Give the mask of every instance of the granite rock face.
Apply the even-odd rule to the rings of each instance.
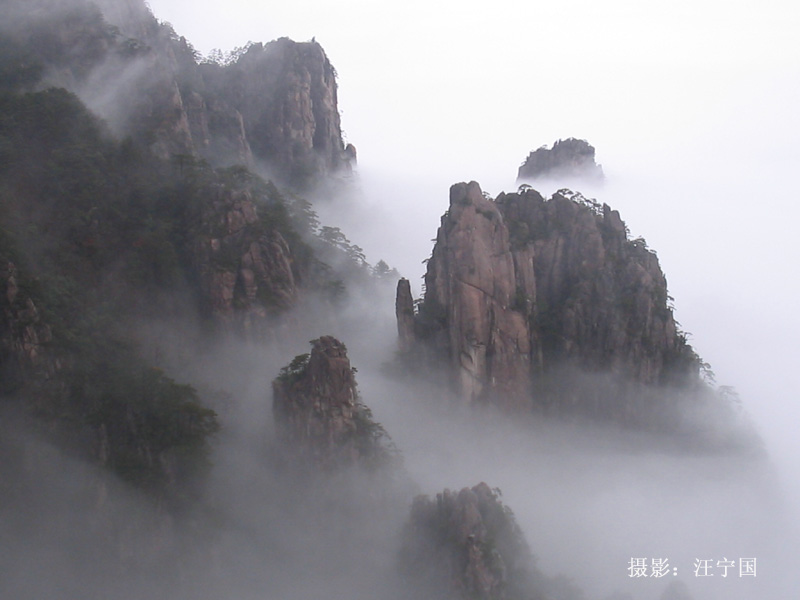
[[[176,221],[174,229],[180,231],[179,254],[200,297],[197,302],[228,329],[261,335],[270,316],[295,306],[304,266],[311,262],[311,251],[300,243],[294,222],[283,212],[270,221],[268,212],[279,213],[275,206],[264,207],[245,186],[228,185],[226,174],[242,167],[272,176],[277,185],[287,185],[297,191],[348,171],[355,162],[356,149],[342,143],[335,71],[319,43],[296,43],[286,38],[267,44],[253,44],[222,61],[206,61],[167,24],[157,22],[143,0],[104,0],[96,4],[85,0],[63,3],[41,0],[11,0],[0,9],[0,38],[20,55],[24,68],[0,84],[17,94],[50,86],[64,88],[82,99],[93,114],[103,116],[108,126],[103,135],[123,139],[127,157],[157,156],[149,170],[173,167],[175,173],[152,175],[167,180],[182,179],[176,195],[196,194],[190,211],[198,222]],[[272,203],[289,205],[288,194]]]
[[[443,217],[425,277],[425,294],[411,328],[406,317],[397,322],[406,356],[444,357],[454,389],[468,403],[492,403],[513,409],[554,406],[556,411],[569,407],[622,420],[639,417],[633,390],[671,385],[688,387],[698,382],[699,359],[676,326],[669,303],[665,279],[656,256],[641,239],[630,240],[618,212],[564,189],[548,200],[532,189],[487,199],[476,182],[455,184],[451,189],[450,208]],[[408,293],[401,281],[397,303],[408,312]],[[572,372],[566,387],[561,375]]]
[[[291,182],[302,187],[312,176],[331,174],[350,167],[350,157],[355,158],[354,150],[345,153],[338,109],[337,88],[335,71],[321,46],[317,42],[297,43],[285,37],[264,45],[258,44],[251,46],[231,68],[237,69],[225,95],[241,111],[255,159],[262,161]]]
[[[254,161],[243,118],[240,112],[221,99],[215,98],[204,99],[200,94],[193,92],[190,96],[188,111],[196,151],[215,163],[224,165],[235,164],[252,165]]]
[[[396,298],[396,314],[398,334],[398,342],[400,351],[404,353],[410,351],[413,347],[415,337],[414,328],[414,318],[415,314],[412,294],[409,281],[405,278],[401,278],[398,283]]]
[[[312,341],[311,353],[297,356],[273,382],[273,410],[280,442],[279,448],[291,461],[322,470],[329,470],[351,466],[358,466],[372,469],[384,466],[393,461],[389,438],[382,426],[372,420],[371,412],[360,400],[355,379],[355,370],[351,366],[345,345],[330,335]]]
[[[532,558],[523,536],[510,510],[502,504],[497,494],[484,482],[470,488],[464,488],[458,492],[446,490],[432,499],[426,496],[419,496],[414,499],[409,520],[405,528],[400,559],[402,572],[414,588],[414,597],[495,600],[515,600],[525,598],[541,598],[534,591]]]
[[[285,37],[266,44],[251,44],[233,57],[219,63],[204,59],[167,24],[158,23],[143,0],[104,0],[97,5],[85,1],[54,8],[44,0],[12,1],[4,18],[34,32],[30,38],[20,37],[13,31],[3,32],[27,51],[47,85],[65,88],[81,97],[94,112],[105,118],[118,136],[131,136],[162,159],[185,155],[201,158],[215,166],[244,165],[265,170],[274,180],[303,190],[330,176],[350,172],[356,160],[355,146],[343,142],[338,108],[336,72],[321,46],[315,42],[297,43]]]
[[[20,283],[20,276],[14,263],[0,255],[0,395],[11,393],[19,389],[28,380],[38,380],[45,381],[53,377],[61,364],[48,350],[48,346],[52,339],[52,330],[42,317],[36,304]]]
[[[523,164],[518,170],[517,182],[534,181],[545,179],[571,182],[580,181],[590,183],[601,183],[604,179],[602,167],[595,162],[595,148],[586,141],[574,138],[556,141],[551,149],[544,146],[530,153]]]
[[[192,255],[195,269],[198,274],[202,297],[207,304],[206,309],[226,331],[241,333],[252,339],[263,337],[269,330],[269,317],[294,307],[299,295],[299,272],[288,244],[279,231],[263,223],[261,216],[266,207],[256,205],[253,190],[246,187],[219,186],[215,199],[204,206],[200,220],[201,228],[194,236]]]
[[[199,156],[216,165],[242,164],[264,169],[276,180],[298,189],[308,189],[321,179],[350,171],[355,162],[355,148],[343,143],[338,104],[335,70],[321,46],[315,42],[300,43],[284,38],[265,44],[252,44],[233,61],[226,64],[196,63],[193,49],[182,38],[161,43],[157,56],[170,65],[165,71],[174,85],[175,95],[162,93],[152,103],[152,110],[162,109],[167,111],[154,127],[169,134],[162,137],[162,154],[186,152]]]
[[[425,277],[426,295],[420,310],[423,321],[429,321],[434,330],[441,327],[435,343],[441,345],[454,369],[456,384],[461,394],[471,402],[482,401],[490,394],[514,404],[529,402],[531,337],[524,312],[516,309],[515,303],[519,288],[531,298],[535,297],[535,282],[532,276],[532,263],[524,253],[512,254],[509,233],[497,204],[483,197],[480,187],[474,183],[453,185],[450,194],[450,209],[443,219]]]

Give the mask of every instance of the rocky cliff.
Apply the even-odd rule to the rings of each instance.
[[[326,470],[349,466],[359,466],[372,469],[387,465],[394,459],[389,438],[382,426],[373,421],[370,409],[360,401],[355,379],[355,369],[351,367],[345,345],[329,335],[312,341],[311,353],[297,356],[279,375],[273,382],[273,410],[280,440],[280,451],[290,456],[293,461]]]
[[[355,150],[342,144],[334,68],[318,43],[296,43],[285,38],[269,44],[253,44],[219,62],[203,62],[188,42],[153,17],[143,0],[105,0],[98,5],[82,0],[63,2],[13,0],[0,8],[0,91],[8,110],[29,110],[32,118],[47,110],[58,112],[62,106],[47,107],[41,87],[54,86],[75,93],[90,111],[105,118],[107,127],[85,114],[78,115],[94,129],[92,141],[70,139],[71,115],[59,114],[56,122],[8,118],[0,125],[0,157],[5,165],[26,164],[22,172],[38,170],[31,185],[14,184],[27,191],[26,204],[39,207],[39,195],[51,198],[59,194],[40,190],[41,182],[74,179],[73,200],[60,203],[65,212],[75,212],[61,222],[78,221],[84,251],[117,253],[121,261],[136,247],[136,268],[155,269],[157,277],[183,277],[194,285],[200,309],[215,316],[225,329],[263,334],[270,316],[295,306],[302,283],[313,285],[308,276],[311,262],[324,269],[299,238],[314,239],[313,224],[300,234],[293,230],[298,221],[287,216],[286,201],[274,185],[251,178],[244,185],[232,165],[271,174],[277,183],[305,189],[337,173],[347,172],[355,158]],[[136,219],[165,209],[150,223],[159,230],[136,236],[114,236],[108,217],[125,219],[124,212],[132,205],[138,204]],[[51,154],[52,139],[68,141],[56,150],[60,162],[77,162],[53,175],[40,159]],[[31,141],[49,127],[39,149]],[[171,206],[157,199],[168,187]],[[125,139],[124,148],[115,148],[111,137]],[[304,209],[310,224],[315,217],[309,207]],[[78,216],[81,211],[93,213],[91,219]],[[122,209],[109,200],[119,196]],[[141,306],[152,302],[140,297]]]
[[[247,67],[241,77],[274,70],[248,98],[252,122],[210,82],[227,67],[200,68],[191,46],[153,18],[141,0],[103,0],[103,11],[83,0],[12,0],[0,3],[0,422],[0,489],[10,492],[0,500],[5,536],[44,556],[63,544],[76,550],[69,561],[45,559],[11,578],[5,567],[0,586],[13,596],[59,594],[32,586],[30,574],[59,572],[57,587],[76,587],[84,597],[108,597],[116,594],[88,592],[100,571],[122,588],[140,575],[148,594],[183,597],[183,592],[161,590],[154,580],[186,581],[185,558],[193,553],[168,541],[179,538],[172,524],[187,518],[191,548],[208,547],[195,525],[209,469],[210,441],[221,425],[208,405],[216,397],[170,377],[200,379],[177,368],[171,348],[193,354],[192,342],[202,336],[205,350],[221,340],[209,331],[232,331],[262,342],[304,293],[331,283],[339,292],[344,286],[335,267],[325,266],[304,239],[315,240],[316,216],[308,203],[287,194],[239,164],[270,163],[277,178],[288,182],[303,159],[302,172],[312,178],[334,173],[354,151],[333,148],[337,124],[334,72],[318,44],[279,43],[285,53]],[[368,409],[355,398],[353,404],[325,414],[344,414],[342,463],[381,464],[383,429],[370,419]],[[267,136],[272,128],[287,133],[274,147],[287,155],[253,155],[251,125]],[[56,505],[72,507],[52,522],[47,511]],[[257,112],[258,94],[269,92],[262,106],[268,118]],[[20,492],[20,481],[31,482],[31,491]],[[41,462],[32,448],[46,447]],[[67,533],[79,529],[81,542]],[[201,551],[204,569],[211,560]]]
[[[275,175],[301,187],[306,186],[315,176],[331,174],[349,169],[354,158],[354,151],[346,150],[343,143],[338,108],[336,74],[322,47],[317,42],[297,43],[285,37],[267,44],[252,44],[239,57],[237,61],[226,66],[202,65],[201,72],[206,83],[207,95],[215,102],[228,103],[241,113],[244,127],[255,159],[264,162]]]
[[[308,271],[308,263],[297,257],[303,251],[289,246],[286,236],[297,245],[302,245],[297,235],[288,225],[282,198],[275,187],[251,175],[243,169],[231,168],[211,177],[212,184],[201,188],[195,227],[189,229],[189,251],[193,270],[197,275],[205,313],[212,315],[224,331],[240,333],[251,339],[268,338],[273,317],[294,307],[298,300],[301,283]]]
[[[400,352],[405,354],[413,349],[415,340],[415,311],[413,298],[409,280],[402,278],[398,281],[395,306],[398,336],[398,343]]]
[[[106,119],[120,136],[128,135],[150,147],[161,159],[181,154],[201,157],[217,167],[238,164],[261,168],[276,180],[305,190],[327,176],[349,172],[355,161],[355,149],[343,143],[338,109],[336,74],[322,47],[317,42],[297,43],[285,38],[266,44],[252,44],[233,58],[221,62],[204,61],[186,40],[176,34],[168,24],[158,24],[142,0],[104,0],[98,5],[80,0],[56,6],[43,0],[28,3],[15,0],[2,10],[6,27],[0,26],[4,39],[29,65],[27,76],[17,83],[30,90],[43,84],[63,87],[79,95],[98,115]]]
[[[256,95],[270,91],[261,108],[280,101],[282,107],[270,123],[258,120],[257,99],[248,92],[223,99],[210,82],[226,69],[221,64],[200,66],[190,45],[154,19],[141,0],[103,1],[104,14],[92,3],[11,0],[0,7],[0,186],[4,190],[0,226],[0,395],[29,415],[82,456],[109,467],[125,479],[157,491],[176,489],[203,469],[207,440],[216,430],[217,422],[193,388],[177,383],[160,370],[162,355],[140,325],[153,320],[240,334],[262,341],[274,331],[275,320],[296,306],[302,292],[344,289],[336,268],[326,267],[304,239],[315,239],[316,217],[307,202],[285,197],[276,186],[241,166],[213,167],[202,156],[222,162],[255,163],[244,118],[232,102],[249,106],[262,133],[273,126],[296,137],[283,118],[302,121],[311,156],[318,161],[339,131],[333,70],[319,45],[280,41],[281,52],[250,48],[248,55],[255,64],[237,72],[244,78],[263,71]],[[334,171],[341,155],[312,165],[313,177]],[[293,153],[278,169],[287,181],[298,154]]]
[[[572,410],[626,422],[641,420],[656,402],[643,391],[667,387],[689,388],[698,384],[701,362],[674,323],[665,281],[656,256],[641,239],[630,240],[618,212],[564,189],[546,200],[532,188],[487,199],[476,182],[455,184],[451,189],[449,211],[443,216],[425,278],[425,296],[412,323],[407,316],[413,310],[404,281],[398,286],[398,326],[406,356],[424,356],[427,363],[443,357],[457,392],[470,403],[485,402],[526,410],[537,407],[558,411]]]
[[[48,346],[52,339],[52,329],[43,319],[39,309],[22,281],[16,265],[0,253],[0,395],[12,393],[21,388],[26,381],[45,381],[55,376],[60,362],[48,354]]]
[[[568,183],[578,182],[589,183],[601,183],[604,179],[602,167],[595,162],[595,148],[586,141],[573,138],[556,141],[551,149],[544,146],[530,153],[523,164],[519,169],[517,178],[518,182],[541,180],[545,179]]]
[[[518,600],[542,597],[534,592],[533,560],[523,536],[510,510],[502,504],[497,493],[483,482],[471,488],[464,488],[458,492],[446,490],[432,499],[426,496],[419,496],[414,499],[409,520],[405,528],[400,560],[402,572],[414,589],[413,597],[494,600]]]
[[[451,188],[450,209],[443,219],[425,278],[426,295],[420,310],[420,338],[430,339],[449,359],[454,371],[457,389],[471,402],[482,401],[493,395],[500,402],[518,405],[530,404],[531,344],[532,340],[524,308],[516,300],[535,297],[532,259],[527,249],[512,254],[510,235],[497,204],[484,197],[477,183],[459,184]]]

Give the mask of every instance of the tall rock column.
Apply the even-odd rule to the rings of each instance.
[[[303,463],[325,470],[345,466],[359,465],[369,468],[379,467],[390,462],[393,456],[388,436],[382,426],[372,420],[370,411],[359,399],[354,373],[344,344],[330,335],[312,341],[311,353],[297,356],[288,366],[284,367],[273,383],[273,412],[278,430],[281,451]]]
[[[396,314],[398,334],[398,346],[401,353],[406,353],[412,350],[414,346],[415,337],[414,332],[414,313],[413,298],[411,292],[410,283],[406,278],[401,278],[398,283],[396,298]]]
[[[471,402],[489,401],[519,406],[530,404],[530,338],[524,297],[534,297],[534,289],[524,289],[534,284],[529,265],[524,265],[526,275],[518,279],[515,261],[510,248],[508,229],[501,214],[494,203],[484,197],[478,183],[472,182],[453,185],[450,192],[450,209],[442,219],[435,246],[426,275],[425,317],[446,329],[445,348],[455,368],[456,385],[461,395]]]

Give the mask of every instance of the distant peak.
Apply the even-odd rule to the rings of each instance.
[[[561,181],[566,180],[598,183],[604,180],[603,168],[595,162],[595,148],[585,140],[574,138],[568,138],[564,140],[557,140],[551,148],[543,146],[530,153],[518,172],[518,181],[528,181],[548,179]]]

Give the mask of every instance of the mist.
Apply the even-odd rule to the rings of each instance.
[[[474,447],[477,427],[488,446],[506,447],[481,425],[460,433],[461,445],[436,428],[414,428],[412,435],[390,415],[408,424],[433,421],[416,416],[406,399],[386,400],[386,382],[360,379],[365,397],[404,450],[409,469],[427,493],[483,480],[502,488],[544,567],[577,577],[588,596],[614,588],[638,598],[658,597],[656,586],[632,586],[622,567],[632,555],[668,555],[697,598],[786,596],[799,586],[786,562],[796,544],[800,444],[794,434],[800,388],[793,373],[799,325],[793,305],[799,289],[791,268],[800,257],[791,228],[800,216],[792,191],[798,163],[798,65],[790,31],[800,23],[800,10],[784,5],[704,2],[635,9],[621,3],[511,6],[503,2],[481,9],[447,6],[383,10],[353,2],[329,11],[308,3],[296,9],[278,8],[287,34],[304,40],[315,34],[339,69],[343,126],[358,149],[362,202],[317,206],[324,220],[340,225],[373,261],[382,258],[411,279],[414,296],[421,295],[421,277],[452,182],[476,180],[491,194],[516,190],[516,169],[530,150],[573,135],[591,141],[608,178],[603,188],[580,190],[620,211],[633,237],[644,236],[658,255],[675,301],[676,315],[698,352],[712,367],[718,384],[736,387],[765,441],[769,463],[732,464],[721,458],[676,457],[637,447],[582,450],[553,432],[528,453],[513,447],[494,461]],[[237,27],[204,28],[196,14],[182,21],[198,46],[237,45],[280,22],[243,3],[221,18]],[[763,558],[764,578],[737,586],[695,579],[690,564],[696,558],[749,552]],[[160,2],[166,19],[178,23],[180,3]],[[619,516],[616,520],[600,518],[605,510]]]
[[[798,64],[792,36],[800,22],[800,9],[776,4],[681,3],[655,9],[576,2],[540,7],[501,2],[481,10],[445,4],[434,9],[413,3],[385,10],[359,1],[334,7],[309,1],[264,8],[242,0],[220,3],[150,0],[151,9],[203,52],[284,36],[319,40],[338,70],[343,126],[360,153],[354,189],[338,197],[312,198],[323,225],[337,226],[375,262],[382,259],[410,280],[416,298],[451,183],[476,180],[492,195],[517,190],[516,169],[532,149],[568,137],[584,138],[594,145],[607,177],[604,186],[579,190],[619,211],[634,237],[643,236],[659,256],[679,320],[700,356],[711,364],[718,384],[734,386],[765,442],[766,458],[687,453],[656,436],[574,421],[512,420],[494,413],[467,411],[443,391],[412,380],[390,378],[382,368],[395,351],[394,286],[351,286],[345,303],[334,311],[309,299],[271,340],[261,343],[210,338],[193,323],[144,322],[139,328],[144,351],[159,357],[169,375],[198,385],[223,422],[201,512],[178,525],[178,539],[168,542],[158,560],[181,566],[164,583],[148,581],[147,570],[99,578],[90,586],[97,597],[133,598],[165,588],[176,598],[393,598],[403,590],[394,567],[398,539],[413,493],[433,494],[485,482],[502,490],[546,576],[568,576],[589,600],[622,593],[636,600],[658,600],[672,579],[685,583],[696,600],[791,597],[800,586],[790,562],[800,534],[800,443],[794,433],[800,388],[795,372],[800,324],[795,313],[797,248],[792,230],[800,215],[793,191],[800,158]],[[363,397],[404,455],[404,473],[391,482],[356,472],[308,481],[283,471],[274,463],[270,381],[319,335],[333,335],[347,344]],[[83,592],[90,573],[74,569],[98,552],[91,539],[76,539],[68,525],[76,512],[61,505],[40,508],[49,516],[39,535],[56,528],[55,540],[29,540],[5,574],[18,584],[16,597],[52,595],[58,586],[36,576],[52,568],[53,578]],[[62,488],[102,477],[90,466],[65,458],[53,469],[54,450],[37,438],[11,438],[11,448],[25,448],[45,489],[26,492],[33,497],[76,498]],[[159,529],[147,515],[147,500],[115,481],[112,522]],[[678,574],[659,580],[627,577],[631,557],[667,558]],[[111,71],[99,71],[86,102],[101,112],[117,104],[107,84]],[[737,560],[732,577],[696,578],[694,560]],[[738,577],[738,560],[757,557],[758,578]],[[194,556],[183,541],[201,530],[207,547]],[[97,499],[80,497],[77,512],[90,514]],[[563,186],[555,182],[535,187],[546,196]],[[133,555],[149,547],[123,542]],[[124,80],[139,81],[138,62]]]

